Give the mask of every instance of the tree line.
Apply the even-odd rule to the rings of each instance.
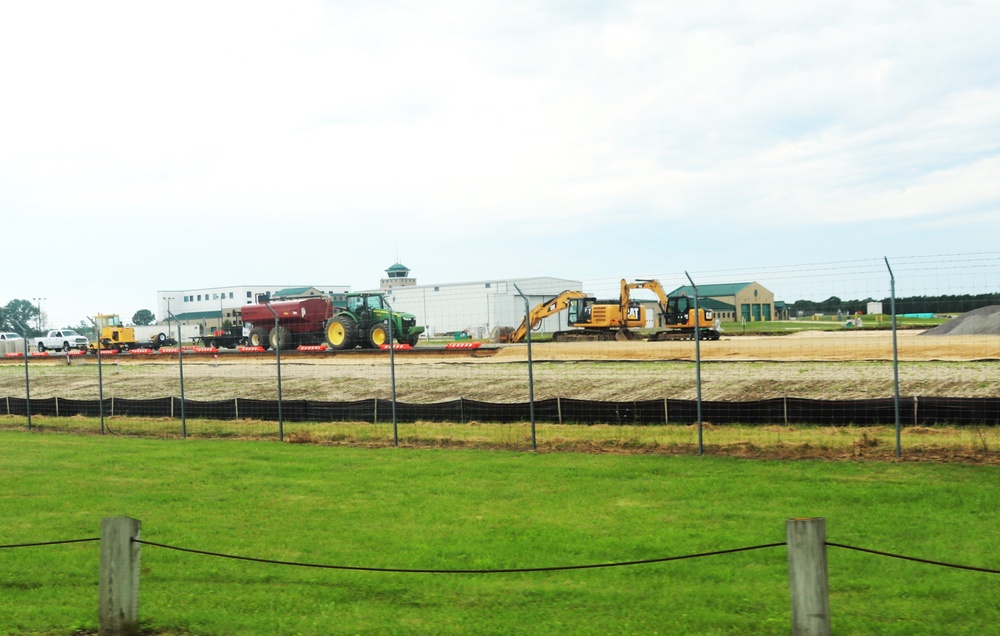
[[[963,313],[988,306],[1000,305],[1000,293],[987,293],[981,294],[896,297],[895,305],[897,314],[925,313],[942,314]],[[867,298],[862,300],[843,300],[835,295],[823,301],[798,300],[788,305],[789,314],[794,316],[800,312],[804,315],[841,313],[845,314],[868,313],[868,303],[881,301],[883,313],[890,314],[891,299],[887,297],[880,299]]]
[[[43,335],[49,328],[65,328],[74,329],[80,332],[86,332],[92,330],[93,326],[88,320],[81,320],[78,325],[62,325],[55,327],[47,325],[47,318],[44,311],[40,311],[38,306],[26,299],[12,299],[0,308],[0,331],[17,333],[26,338],[33,338]],[[147,309],[139,309],[132,317],[131,325],[149,325],[155,323],[155,315]]]

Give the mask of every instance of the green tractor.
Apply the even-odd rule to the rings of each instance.
[[[379,293],[350,293],[345,296],[344,301],[338,301],[334,316],[326,322],[326,340],[329,347],[335,350],[348,350],[360,346],[366,348],[378,348],[385,344],[390,344],[389,331],[389,309],[383,295]],[[392,311],[392,337],[400,344],[416,345],[419,335],[424,331],[424,327],[416,325],[416,318],[412,314]]]

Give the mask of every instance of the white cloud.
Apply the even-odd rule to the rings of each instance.
[[[0,104],[0,207],[16,211],[14,231],[31,234],[39,217],[84,219],[106,214],[126,215],[140,232],[155,234],[164,217],[187,229],[213,218],[237,219],[246,228],[285,227],[334,240],[403,224],[407,240],[429,240],[455,227],[473,233],[528,227],[551,233],[572,229],[575,240],[599,245],[609,219],[627,218],[647,227],[703,218],[748,232],[775,231],[910,218],[933,224],[947,216],[953,231],[988,236],[971,228],[995,220],[1000,204],[996,174],[1000,145],[999,8],[989,2],[673,3],[637,2],[298,2],[128,3],[6,3],[0,10],[0,79],[7,97]],[[220,270],[231,261],[221,254],[200,269]]]

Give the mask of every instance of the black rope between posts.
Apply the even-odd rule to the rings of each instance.
[[[89,538],[55,541],[5,545],[0,545],[0,549],[22,548],[27,547],[46,546],[77,543],[100,541],[99,537],[95,538]]]
[[[488,569],[422,569],[388,568],[319,564],[282,561],[226,554],[179,547],[141,540],[133,539],[136,543],[184,552],[231,559],[271,564],[301,567],[373,572],[441,574],[487,574],[545,572],[602,568],[631,566],[720,555],[769,548],[785,546],[785,542],[767,544],[678,556],[610,563],[526,568]]]
[[[890,553],[830,542],[826,542],[826,546],[836,547],[844,549],[894,558],[915,562],[957,569],[975,571],[996,574],[1000,574],[1000,570],[955,564]]]

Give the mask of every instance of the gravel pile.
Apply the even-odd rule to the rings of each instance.
[[[1000,304],[977,309],[960,315],[938,326],[924,332],[920,335],[1000,335]]]

